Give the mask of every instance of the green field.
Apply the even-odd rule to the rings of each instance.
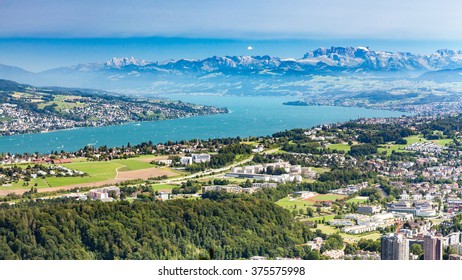
[[[286,197],[276,202],[278,205],[283,207],[287,209],[305,209],[310,206],[313,206],[316,202],[317,201],[335,201],[335,200],[343,198],[345,196],[337,195],[325,194],[321,194],[310,198],[306,200],[299,198]]]
[[[347,144],[330,144],[328,147],[329,149],[334,150],[343,151],[348,152],[350,150],[351,146]]]
[[[163,184],[155,184],[151,186],[154,191],[171,191],[173,188],[178,187],[179,187],[179,185]]]
[[[237,162],[247,159],[251,157],[251,155],[238,154],[237,156],[236,154],[235,162]]]
[[[386,150],[387,154],[391,154],[393,150],[394,151],[398,151],[407,152],[406,150],[403,150],[403,148],[411,144],[422,141],[423,142],[428,140],[421,135],[415,135],[404,138],[406,141],[407,139],[407,143],[406,145],[394,144],[390,143],[382,145],[379,146],[378,152],[382,152]]]
[[[346,201],[346,202],[350,203],[354,202],[352,203],[364,203],[368,201],[368,197],[364,197],[358,196],[359,197],[355,197]]]
[[[403,138],[407,140],[407,144],[405,145],[401,145],[389,143],[388,144],[380,145],[378,151],[381,152],[386,151],[388,155],[392,153],[392,151],[396,151],[407,152],[406,150],[403,150],[403,148],[411,144],[422,141],[423,142],[428,140],[421,135],[414,135],[405,138]],[[452,142],[452,139],[439,139],[437,140],[430,140],[430,141],[438,144],[444,146]]]
[[[283,208],[290,209],[305,209],[309,206],[310,206],[314,205],[314,201],[304,200],[294,198],[286,197],[276,202],[276,204],[283,207]]]
[[[302,220],[307,221],[318,221],[324,219],[326,222],[330,220],[334,219],[335,215],[320,215],[322,216],[317,216],[304,219]],[[317,215],[316,213],[315,215]]]
[[[24,181],[23,180],[19,180],[18,182],[10,184],[12,185],[10,186],[0,186],[0,189],[3,190],[11,190],[24,189],[28,190],[32,187],[41,188],[45,188],[50,186],[47,183],[47,181],[41,178],[37,178],[35,179],[31,179],[28,186],[23,186]],[[34,186],[36,184],[37,182],[37,186]]]
[[[81,107],[85,105],[85,104],[78,101],[79,97],[75,96],[59,95],[55,95],[53,101],[42,103],[37,104],[38,109],[42,109],[46,106],[54,104],[53,103],[57,105],[56,110],[58,111],[62,111],[66,109],[69,109],[77,107]],[[74,98],[73,102],[66,102],[63,100],[67,99],[71,99]]]
[[[240,144],[251,145],[256,146],[254,145],[258,145],[258,142],[256,141],[240,141]]]
[[[114,160],[111,162],[114,162],[121,165],[119,169],[117,170],[122,171],[128,171],[145,169],[154,167],[152,164],[138,160],[135,158],[133,159]]]
[[[279,149],[271,153],[274,154],[286,154],[287,152],[283,150]]]
[[[61,164],[61,165],[73,170],[78,170],[87,173],[88,176],[82,177],[46,177],[46,179],[37,178],[30,181],[29,186],[23,186],[24,181],[22,180],[7,187],[0,187],[4,190],[23,189],[29,189],[37,183],[37,188],[56,187],[66,186],[68,185],[86,183],[92,183],[116,178],[117,171],[128,171],[145,169],[154,167],[154,166],[137,158],[123,159],[119,160],[95,162],[93,161],[87,161],[83,158],[73,159],[72,163]],[[25,164],[20,166],[25,168],[30,164]]]
[[[335,200],[344,198],[346,196],[331,194],[321,194],[314,197],[310,198],[310,200],[321,201],[335,201]]]
[[[341,235],[345,242],[349,243],[358,241],[361,239],[370,239],[374,240],[379,239],[382,235],[378,232],[377,231],[366,233],[356,235],[348,234],[341,232],[339,228],[332,227],[326,224],[318,224],[316,229],[320,229],[323,233],[327,234],[331,234],[338,233]]]
[[[64,186],[74,184],[86,183],[90,183],[112,179],[116,178],[116,169],[125,166],[115,161],[110,161],[106,162],[85,162],[77,163],[61,164],[64,166],[73,170],[75,169],[84,172],[89,175],[85,177],[47,177],[46,179],[50,186],[55,187]]]
[[[453,142],[453,140],[451,139],[440,139],[436,140],[432,140],[430,141],[438,144],[442,146],[445,146]]]
[[[330,170],[330,168],[322,167],[311,167],[312,170],[315,171],[320,174],[322,173],[329,172]]]

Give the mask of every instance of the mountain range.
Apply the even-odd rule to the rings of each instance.
[[[429,55],[422,55],[405,52],[373,51],[366,47],[333,47],[329,48],[320,48],[306,53],[303,57],[298,59],[267,56],[215,56],[202,59],[182,59],[163,62],[152,62],[131,58],[114,58],[104,63],[81,64],[65,67],[56,68],[37,73],[30,72],[14,66],[0,65],[0,78],[13,80],[24,83],[31,83],[39,85],[50,85],[80,87],[90,87],[110,90],[115,89],[142,88],[150,87],[154,84],[167,81],[172,82],[186,82],[193,83],[199,79],[222,83],[233,83],[251,78],[262,81],[269,80],[288,80],[315,75],[328,75],[332,76],[353,75],[368,75],[376,77],[392,78],[415,78],[440,82],[453,82],[462,81],[462,51],[456,51],[443,49]]]

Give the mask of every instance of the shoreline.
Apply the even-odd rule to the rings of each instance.
[[[283,97],[279,97],[269,102],[269,112],[259,108],[260,112],[247,114],[255,109],[255,105],[262,97],[247,97],[249,98],[258,99],[239,109],[234,108],[240,104],[223,104],[205,103],[209,106],[228,108],[228,113],[201,115],[165,120],[174,122],[179,121],[178,125],[159,121],[130,122],[107,126],[73,128],[64,130],[56,130],[45,133],[34,133],[13,135],[0,137],[4,141],[0,145],[1,153],[33,153],[37,151],[41,154],[45,154],[63,145],[66,152],[74,152],[85,147],[89,143],[98,143],[98,146],[118,146],[125,145],[128,141],[132,144],[151,141],[155,143],[164,143],[168,141],[178,141],[182,140],[235,137],[245,137],[259,135],[268,135],[282,130],[300,127],[309,127],[332,123],[342,122],[359,118],[376,118],[408,116],[413,114],[405,112],[386,110],[377,110],[365,108],[358,108],[365,111],[353,112],[353,108],[344,106],[333,106],[323,105],[314,107],[322,113],[324,107],[333,112],[326,112],[322,115],[301,111],[295,112],[296,116],[280,119],[277,125],[273,126],[268,123],[281,117],[276,110],[272,116],[271,114],[275,108],[280,112],[288,109],[279,102]],[[42,142],[47,141],[47,148],[39,147],[34,141]],[[141,124],[135,129],[123,129],[133,123]],[[111,127],[118,128],[114,130],[113,137],[107,137]],[[81,134],[86,137],[84,142],[78,138]],[[233,128],[242,121],[247,124]],[[263,121],[262,125],[256,125],[257,120]],[[210,123],[210,131],[204,130]],[[122,138],[117,136],[121,136],[128,140],[113,140]],[[346,108],[341,112],[335,108]],[[203,101],[195,103],[205,105]],[[90,129],[82,134],[83,129]],[[60,134],[67,131],[71,134]],[[194,120],[195,121],[181,121],[179,120]],[[136,136],[135,140],[129,139]],[[198,127],[194,127],[197,121]],[[184,102],[192,102],[188,100]]]

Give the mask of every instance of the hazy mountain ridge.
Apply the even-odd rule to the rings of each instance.
[[[192,84],[197,84],[197,77],[217,84],[224,83],[233,83],[248,80],[255,84],[278,81],[289,81],[295,77],[305,80],[315,75],[345,76],[365,76],[388,78],[412,78],[422,75],[420,79],[428,78],[432,81],[446,81],[440,72],[436,78],[426,72],[462,68],[462,51],[456,51],[444,49],[439,50],[429,55],[422,55],[405,52],[373,51],[366,47],[332,47],[330,48],[320,48],[307,52],[301,59],[275,57],[267,55],[243,56],[215,56],[202,59],[182,59],[163,62],[152,62],[132,58],[114,58],[103,63],[89,63],[51,69],[37,73],[33,73],[16,67],[0,65],[0,78],[9,79],[21,82],[42,85],[55,85],[71,87],[87,87],[113,90],[118,89],[147,88],[158,82],[176,82]],[[462,77],[449,71],[444,73],[451,76],[450,81],[462,81]]]
[[[397,71],[427,71],[448,69],[462,67],[462,51],[457,51],[442,49],[430,55],[421,55],[405,52],[374,51],[364,47],[333,47],[329,48],[320,48],[306,53],[301,59],[281,58],[267,55],[245,56],[215,56],[202,59],[182,59],[165,62],[151,62],[129,58],[114,58],[103,64],[80,64],[75,68],[81,70],[91,67],[98,70],[104,66],[109,69],[134,68],[147,71],[160,71],[158,70],[200,72],[205,73],[231,69],[240,70],[279,70],[283,71],[292,70],[298,71],[321,70],[328,66],[342,68],[346,70],[356,70],[360,68],[364,70]]]

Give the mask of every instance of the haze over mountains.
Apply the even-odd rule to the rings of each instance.
[[[373,78],[411,78],[439,82],[453,82],[462,81],[462,51],[456,51],[444,49],[435,52],[429,55],[421,55],[405,52],[374,51],[366,47],[332,47],[330,48],[320,48],[306,53],[303,57],[298,59],[267,56],[227,56],[219,57],[215,56],[202,59],[185,59],[163,62],[152,62],[131,58],[114,58],[104,63],[79,64],[71,66],[52,69],[37,73],[33,73],[13,66],[0,65],[0,78],[8,79],[24,83],[30,83],[43,86],[47,85],[96,88],[110,90],[129,90],[160,88],[155,85],[164,85],[171,82],[178,83],[188,83],[185,92],[192,92],[202,90],[212,87],[221,94],[223,90],[217,89],[217,85],[228,84],[225,94],[234,89],[245,89],[246,80],[251,79],[251,84],[255,85],[267,82],[286,81],[305,79],[310,79],[315,75],[332,76],[369,76]],[[232,85],[236,83],[240,83],[236,88]],[[181,93],[181,88],[173,91]]]

